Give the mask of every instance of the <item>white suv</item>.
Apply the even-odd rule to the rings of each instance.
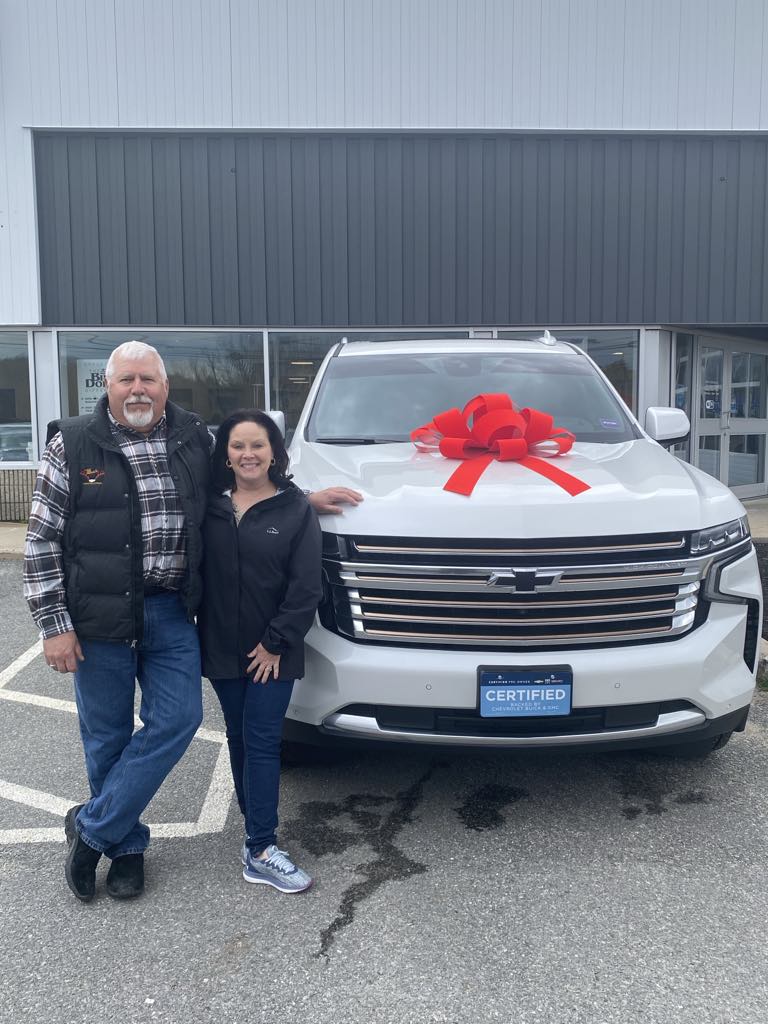
[[[366,500],[338,517],[323,517],[325,597],[307,640],[307,676],[295,687],[285,732],[288,739],[349,738],[413,743],[532,748],[549,746],[664,747],[699,755],[718,748],[745,725],[753,691],[762,616],[759,572],[743,507],[727,487],[670,454],[660,443],[688,431],[687,418],[676,410],[648,410],[644,431],[596,365],[578,348],[549,339],[526,341],[426,341],[341,344],[329,353],[314,384],[290,447],[296,482],[311,490],[341,483],[362,491]],[[442,489],[459,463],[415,448],[409,434],[439,413],[486,392],[509,394],[517,405],[544,410],[577,438],[569,454],[549,461],[589,487],[575,496],[518,461],[491,462],[468,497]]]

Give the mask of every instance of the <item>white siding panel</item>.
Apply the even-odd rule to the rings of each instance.
[[[651,94],[655,72],[654,63],[652,59],[652,26],[647,4],[626,3],[623,50],[624,58],[622,121],[630,129],[647,129],[650,125]]]
[[[161,126],[177,124],[177,102],[184,103],[183,97],[178,97],[176,82],[176,60],[184,61],[184,53],[177,55],[174,43],[174,25],[173,6],[170,0],[142,0],[144,12],[140,38],[135,41],[143,49],[145,56],[145,71],[147,82],[145,117],[147,124]]]
[[[27,24],[29,28],[26,34],[28,56],[31,105],[29,111],[30,123],[54,126],[61,124],[61,100],[57,6],[56,0],[30,0],[27,10]],[[34,35],[35,45],[31,48],[28,43],[30,34]]]
[[[762,0],[737,0],[735,15],[733,107],[733,117],[732,128],[739,129],[753,127],[760,122],[760,104],[761,82],[763,67],[763,34],[765,29],[766,7]]]
[[[511,77],[511,91],[512,107],[505,124],[515,124],[525,127],[539,126],[540,121],[541,77],[547,69],[550,58],[547,47],[542,42],[542,27],[541,4],[532,4],[529,0],[515,0],[508,7],[512,14],[512,22],[505,40],[506,58]]]
[[[570,6],[566,0],[541,0],[541,39],[542,51],[547,54],[547,60],[542,63],[540,81],[540,114],[538,127],[553,128],[566,126],[568,114],[568,47]]]
[[[61,116],[63,124],[78,125],[88,125],[90,120],[89,71],[89,55],[87,41],[87,17],[85,0],[58,0],[57,11],[60,74]],[[30,25],[30,35],[34,40],[35,32]]]
[[[148,93],[147,53],[144,44],[144,0],[115,0],[116,63],[118,80],[118,122],[121,127],[133,127],[150,124],[147,115]]]
[[[423,84],[423,91],[415,94],[415,102],[409,114],[412,123],[418,123],[416,119],[424,116],[437,127],[454,127],[462,121],[461,105],[467,89],[471,88],[467,65],[459,48],[461,1],[457,0],[428,0],[426,7],[426,20],[422,27],[425,34],[426,47],[423,56],[423,67],[404,68],[405,73],[416,75],[418,81]],[[407,26],[408,6],[403,3],[404,17]],[[417,50],[412,56],[417,63],[421,60]]]
[[[287,9],[286,36],[290,42],[287,74],[290,99],[290,121],[297,124],[306,123],[317,124],[318,111],[317,96],[317,65],[321,57],[318,51],[316,24],[318,13],[316,4],[307,0],[303,2],[294,2],[289,4]]]
[[[232,93],[234,123],[239,126],[290,126],[290,97],[291,89],[287,32],[287,1],[277,3],[272,0],[231,0]]]
[[[174,119],[178,126],[189,126],[198,123],[204,112],[203,54],[206,43],[202,31],[202,6],[208,6],[207,0],[173,0],[168,4],[171,12],[171,39],[173,63],[173,86],[175,97]]]
[[[372,18],[373,0],[356,0],[346,6],[344,43],[345,83],[345,121],[347,125],[363,125],[373,120],[374,113],[373,109],[372,66],[373,59]]]
[[[625,4],[614,0],[598,0],[595,26],[596,48],[595,54],[596,76],[595,109],[590,122],[612,128],[621,125],[625,75],[634,78],[634,66],[624,67]]]
[[[572,0],[569,6],[569,38],[568,53],[567,126],[580,125],[594,121],[596,105],[597,55],[597,0]]]
[[[118,121],[116,44],[114,6],[101,0],[86,0],[84,11],[86,25],[84,59],[87,72],[88,113],[87,124],[101,126],[114,126]],[[60,61],[67,56],[60,53]]]
[[[379,0],[373,5],[372,40],[372,88],[373,92],[371,124],[380,127],[387,127],[401,123],[401,113],[402,93],[401,87],[402,69],[402,57],[400,49],[401,6],[399,2],[389,3],[384,0]]]
[[[701,113],[701,128],[715,128],[724,124],[731,128],[733,120],[733,93],[735,37],[735,3],[724,4],[721,0],[707,0],[707,41],[704,59],[708,72],[706,79],[706,90],[703,97],[704,108]]]
[[[762,38],[762,57],[761,66],[762,72],[760,97],[760,128],[764,130],[768,129],[768,15],[764,19]]]
[[[23,112],[29,109],[32,103],[29,76],[29,37],[26,16],[19,22],[12,39],[3,31],[5,8],[0,8],[3,15],[0,25],[0,324],[17,324],[36,323],[39,319],[39,297],[34,205],[33,172],[30,131],[23,129]]]
[[[317,54],[315,65],[316,77],[317,126],[322,127],[344,124],[345,69],[344,60],[344,0],[315,0],[315,26]],[[391,38],[380,40],[380,47],[386,46],[387,53],[392,51],[391,36],[393,25],[399,26],[399,18],[390,17],[387,21]],[[399,92],[397,92],[397,104],[391,112],[395,118],[399,118]],[[390,89],[389,102],[394,103],[394,94]],[[397,83],[399,90],[399,63],[396,68],[398,74]],[[399,3],[393,3],[393,7],[399,12]],[[387,123],[398,123],[396,119]]]
[[[420,115],[430,83],[430,70],[429,66],[431,30],[428,5],[423,2],[414,4],[411,0],[397,0],[396,6],[401,10],[400,46],[401,50],[402,96],[400,123],[402,127],[417,127],[420,122]],[[453,109],[453,124],[456,124],[457,95],[458,81],[454,78],[454,88],[444,97],[445,109]],[[445,20],[455,19],[456,1],[445,0]],[[447,126],[449,123],[443,114],[435,113],[435,127]],[[351,81],[346,81],[346,92],[351,88]]]
[[[514,15],[514,4],[506,0],[488,0],[481,63],[483,70],[483,85],[484,93],[483,106],[486,126],[493,126],[509,123],[512,110],[513,77],[508,44],[512,37],[512,26]]]
[[[675,100],[679,86],[680,36],[680,0],[653,0],[651,11],[652,32],[650,53],[641,58],[652,66],[652,77],[649,110],[649,124],[655,127],[670,130],[677,128],[677,112]],[[631,79],[634,75],[634,66],[626,70]]]
[[[680,64],[677,109],[678,107],[677,127],[682,128],[688,127],[703,128],[705,117],[705,97],[708,93],[708,76],[718,74],[717,69],[709,67],[707,61],[709,22],[708,0],[681,0],[680,49]],[[723,127],[730,128],[730,118]]]
[[[209,0],[203,3],[201,13],[203,45],[201,74],[202,78],[202,110],[196,113],[195,118],[202,116],[205,124],[220,126],[231,126],[233,114],[231,46],[229,10],[229,0]]]
[[[498,73],[486,60],[484,52],[484,42],[487,36],[486,31],[487,4],[476,4],[469,0],[458,0],[458,25],[457,29],[459,81],[457,91],[456,119],[459,126],[464,126],[476,124],[484,128],[488,123],[484,108],[486,75]]]

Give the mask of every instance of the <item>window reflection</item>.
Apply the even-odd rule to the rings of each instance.
[[[553,335],[560,341],[573,343],[586,350],[588,354],[604,372],[625,403],[635,413],[637,409],[637,379],[639,332],[635,330],[612,330],[583,333],[552,329]],[[536,330],[498,330],[498,338],[532,338],[543,332]]]
[[[764,470],[765,460],[765,436],[761,434],[746,434],[744,435],[731,435],[729,444],[728,465],[728,486],[733,487],[754,484],[763,482],[765,478]]]
[[[690,420],[691,416],[693,353],[693,336],[689,334],[677,333],[675,344],[674,399],[675,407],[684,411]],[[683,441],[677,443],[670,449],[676,456],[686,461],[690,459],[690,436]]]
[[[766,414],[766,374],[767,356],[755,353],[733,353],[732,360],[731,414],[735,418],[764,418]]]
[[[34,460],[29,377],[29,363],[28,340],[26,332],[0,332],[0,462],[28,462]]]
[[[699,452],[698,465],[701,470],[718,479],[720,478],[720,458],[721,440],[719,436],[703,436],[699,438]]]
[[[700,417],[706,419],[715,419],[721,417],[722,405],[723,363],[723,350],[714,348],[702,347],[700,357],[701,390],[700,397]]]
[[[366,331],[313,332],[269,332],[269,343],[271,386],[271,408],[283,411],[286,419],[286,435],[290,440],[314,379],[325,356],[330,349],[344,338],[350,341],[380,341],[411,340],[435,338],[469,338],[469,331],[457,331],[406,332]]]
[[[112,350],[124,341],[137,340],[153,345],[163,358],[169,378],[170,400],[197,413],[214,427],[233,409],[248,407],[263,408],[265,403],[263,367],[263,337],[261,333],[178,332],[116,332],[105,333],[63,332],[59,334],[62,410],[64,415],[77,415],[91,412],[103,393],[106,362]]]

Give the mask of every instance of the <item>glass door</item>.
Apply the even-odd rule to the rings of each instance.
[[[765,440],[768,429],[768,355],[755,343],[701,336],[696,339],[696,385],[697,401],[693,421],[692,456],[695,464],[730,487],[739,497],[751,497],[767,493]]]
[[[766,493],[765,441],[768,428],[768,411],[766,407],[767,387],[768,355],[740,346],[729,353],[730,400],[728,422],[728,461],[727,484],[740,496],[748,497]]]

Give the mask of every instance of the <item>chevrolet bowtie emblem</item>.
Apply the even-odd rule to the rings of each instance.
[[[539,586],[551,586],[559,579],[560,573],[539,572],[538,570],[502,570],[491,572],[486,585],[510,588],[520,592],[534,592]]]

